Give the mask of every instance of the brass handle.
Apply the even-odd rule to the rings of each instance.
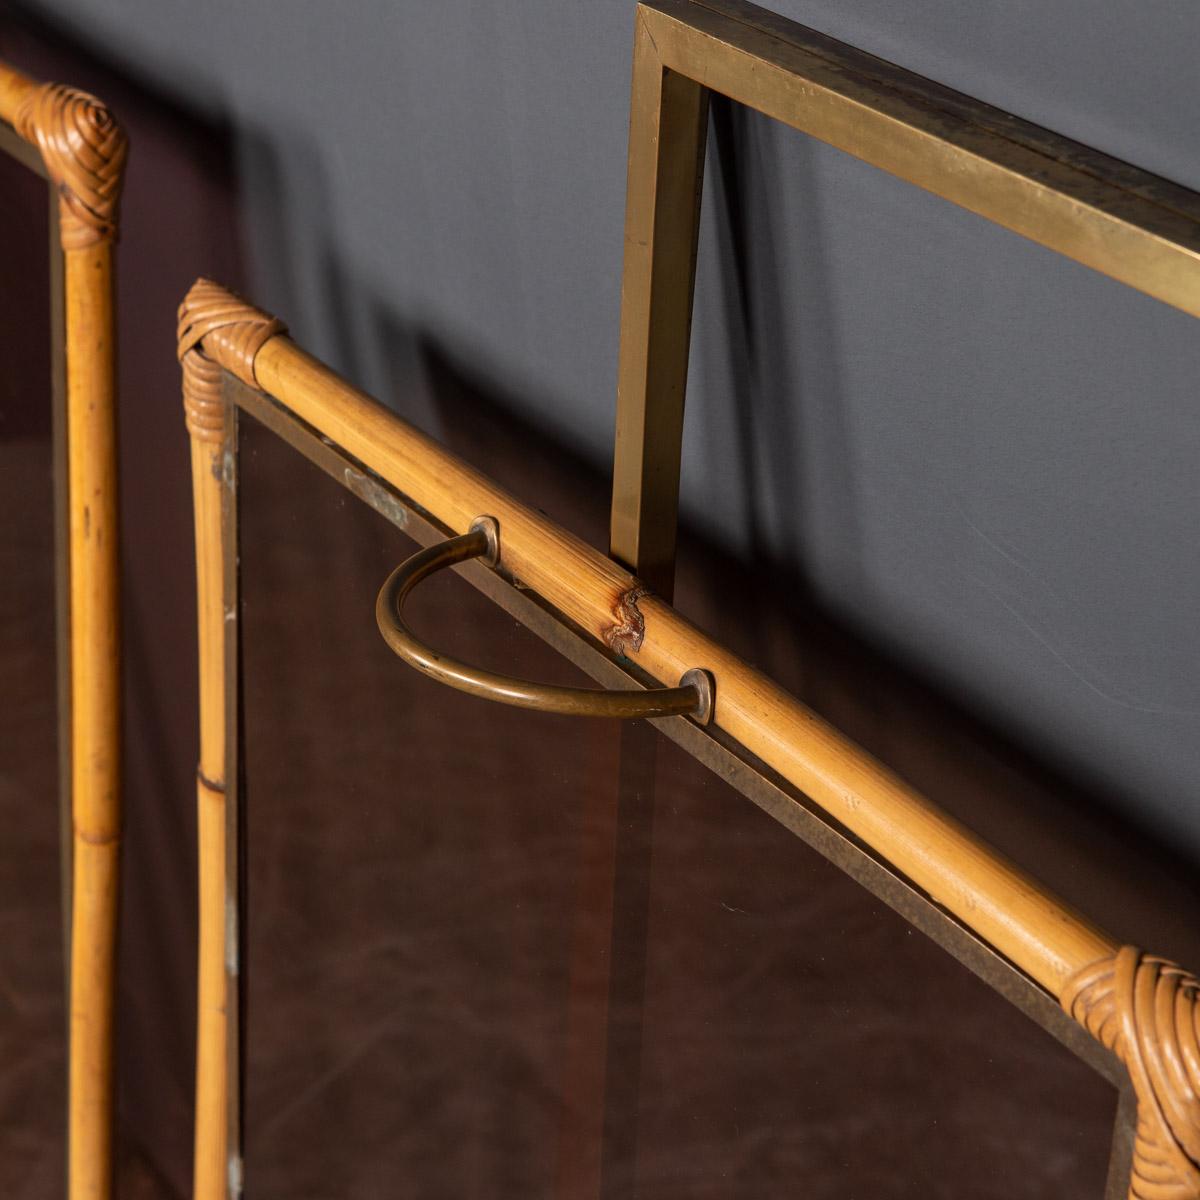
[[[424,644],[407,626],[402,613],[406,597],[422,580],[442,569],[482,556],[494,565],[499,559],[498,528],[493,518],[482,517],[473,522],[470,531],[424,549],[406,560],[391,573],[378,594],[375,614],[380,633],[394,653],[421,672],[453,688],[501,703],[558,714],[626,719],[653,718],[685,714],[706,725],[711,718],[713,686],[710,674],[697,668],[686,672],[677,687],[645,690],[593,690],[534,683],[489,672],[447,657]]]

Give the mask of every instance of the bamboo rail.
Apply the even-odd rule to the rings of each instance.
[[[40,83],[0,65],[0,118],[40,152],[47,175],[58,191],[58,225],[63,261],[69,529],[71,844],[69,1014],[68,1193],[72,1200],[101,1200],[112,1195],[115,977],[120,845],[120,672],[118,526],[113,250],[127,141],[109,110],[92,96],[61,85]]]
[[[1200,1196],[1200,1052],[1197,980],[1176,966],[1119,944],[756,670],[712,641],[613,561],[510,495],[451,453],[361,392],[284,336],[278,323],[207,281],[200,281],[181,307],[181,342],[199,361],[225,367],[245,383],[265,391],[298,418],[409,497],[455,533],[466,533],[477,516],[493,516],[500,529],[500,569],[607,646],[665,684],[675,683],[688,668],[703,667],[715,678],[713,723],[810,797],[1053,996],[1125,1062],[1139,1094],[1140,1120],[1134,1179],[1172,1178],[1175,1190],[1144,1195]],[[218,770],[223,661],[215,646],[221,582],[213,578],[219,547],[212,510],[214,464],[207,447],[212,425],[197,421],[194,402],[188,401],[197,485],[197,530],[202,622],[214,632],[201,634],[202,762]],[[224,892],[225,849],[202,826],[201,898],[211,895],[212,919],[201,954],[214,972],[225,959],[215,896]],[[201,1023],[201,1038],[219,1038],[218,1022]],[[211,1200],[224,1194],[215,1183],[196,1200]],[[199,1050],[204,1063],[217,1054],[210,1042]]]
[[[36,81],[16,69],[5,64],[0,64],[0,119],[11,126],[16,124],[16,114],[26,96],[38,87]]]
[[[231,318],[237,322],[229,350],[253,380],[252,357],[264,340],[284,330],[282,324],[259,313],[219,287],[199,281],[180,310],[178,351],[183,371],[183,400],[191,447],[197,575],[200,741],[197,787],[199,882],[196,1090],[193,1200],[211,1200],[240,1194],[240,1156],[230,1146],[231,1071],[228,1051],[230,1018],[239,1003],[236,952],[228,943],[236,928],[236,901],[228,872],[227,795],[232,773],[227,735],[229,643],[232,623],[227,618],[227,566],[234,557],[227,542],[231,521],[226,457],[232,434],[230,414],[221,394],[221,366],[200,351],[201,338],[212,328],[229,328]]]
[[[458,532],[466,532],[476,515],[494,515],[501,529],[501,564],[507,572],[612,649],[628,657],[663,684],[673,684],[692,666],[704,666],[717,679],[713,721],[823,807],[1051,992],[1059,994],[1065,981],[1082,967],[1116,952],[1117,944],[1005,860],[782,689],[714,643],[653,594],[633,599],[639,582],[605,556],[506,493],[433,441],[345,382],[286,338],[275,337],[263,345],[254,362],[259,387]]]
[[[200,751],[197,772],[197,811],[200,861],[220,864],[220,870],[207,870],[200,877],[196,1090],[196,1152],[194,1164],[194,1197],[225,1195],[227,1147],[226,1143],[227,1065],[225,1049],[228,1006],[225,975],[226,862],[225,623],[224,618],[221,466],[224,434],[223,423],[205,423],[204,399],[199,399],[201,386],[220,388],[215,365],[195,356],[184,365],[196,367],[189,418],[197,556],[198,650],[200,666]],[[198,377],[207,367],[207,379]]]

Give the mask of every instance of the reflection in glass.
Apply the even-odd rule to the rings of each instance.
[[[19,1198],[58,1195],[64,1188],[65,1086],[65,1019],[60,874],[55,625],[55,556],[49,324],[48,200],[45,182],[0,152],[0,418],[0,695],[0,998],[0,1195]]]

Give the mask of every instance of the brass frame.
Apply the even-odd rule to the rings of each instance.
[[[113,1188],[114,1016],[120,837],[120,679],[115,341],[112,256],[128,141],[109,110],[92,96],[58,84],[40,84],[0,62],[0,149],[46,179],[50,185],[55,503],[61,850],[65,952],[69,999],[68,1195],[74,1200],[103,1200]]]
[[[714,717],[707,729],[678,716],[654,724],[922,929],[1116,1084],[1121,1094],[1107,1196],[1200,1198],[1200,980],[1172,964],[1120,944],[965,829],[804,706],[699,632],[670,607],[684,391],[707,97],[715,89],[1169,303],[1200,316],[1200,197],[735,0],[657,0],[637,12],[611,558],[581,543],[358,391],[292,343],[279,322],[202,280],[180,306],[180,341],[195,491],[201,664],[201,921],[196,1200],[239,1194],[241,1181],[239,1079],[240,899],[236,505],[237,411],[248,412],[421,542],[462,535],[480,512],[494,516],[505,535],[498,563],[461,563],[461,574],[607,686],[653,686],[674,680],[700,662],[715,676]]]
[[[1200,195],[997,110],[741,0],[650,0],[637,6],[635,31],[610,553],[669,598],[672,579],[684,401],[709,93],[721,94],[1195,316],[1200,316]]]

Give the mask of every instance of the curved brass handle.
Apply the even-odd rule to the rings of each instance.
[[[473,522],[469,532],[421,550],[395,569],[381,588],[376,601],[376,619],[381,634],[394,653],[421,672],[453,688],[504,704],[559,714],[627,719],[655,718],[686,713],[704,725],[711,719],[713,687],[711,676],[699,668],[687,671],[676,688],[618,691],[584,689],[534,683],[485,671],[442,655],[424,644],[405,624],[402,609],[407,595],[424,579],[442,569],[478,557],[498,562],[498,529],[493,518],[482,517]]]

